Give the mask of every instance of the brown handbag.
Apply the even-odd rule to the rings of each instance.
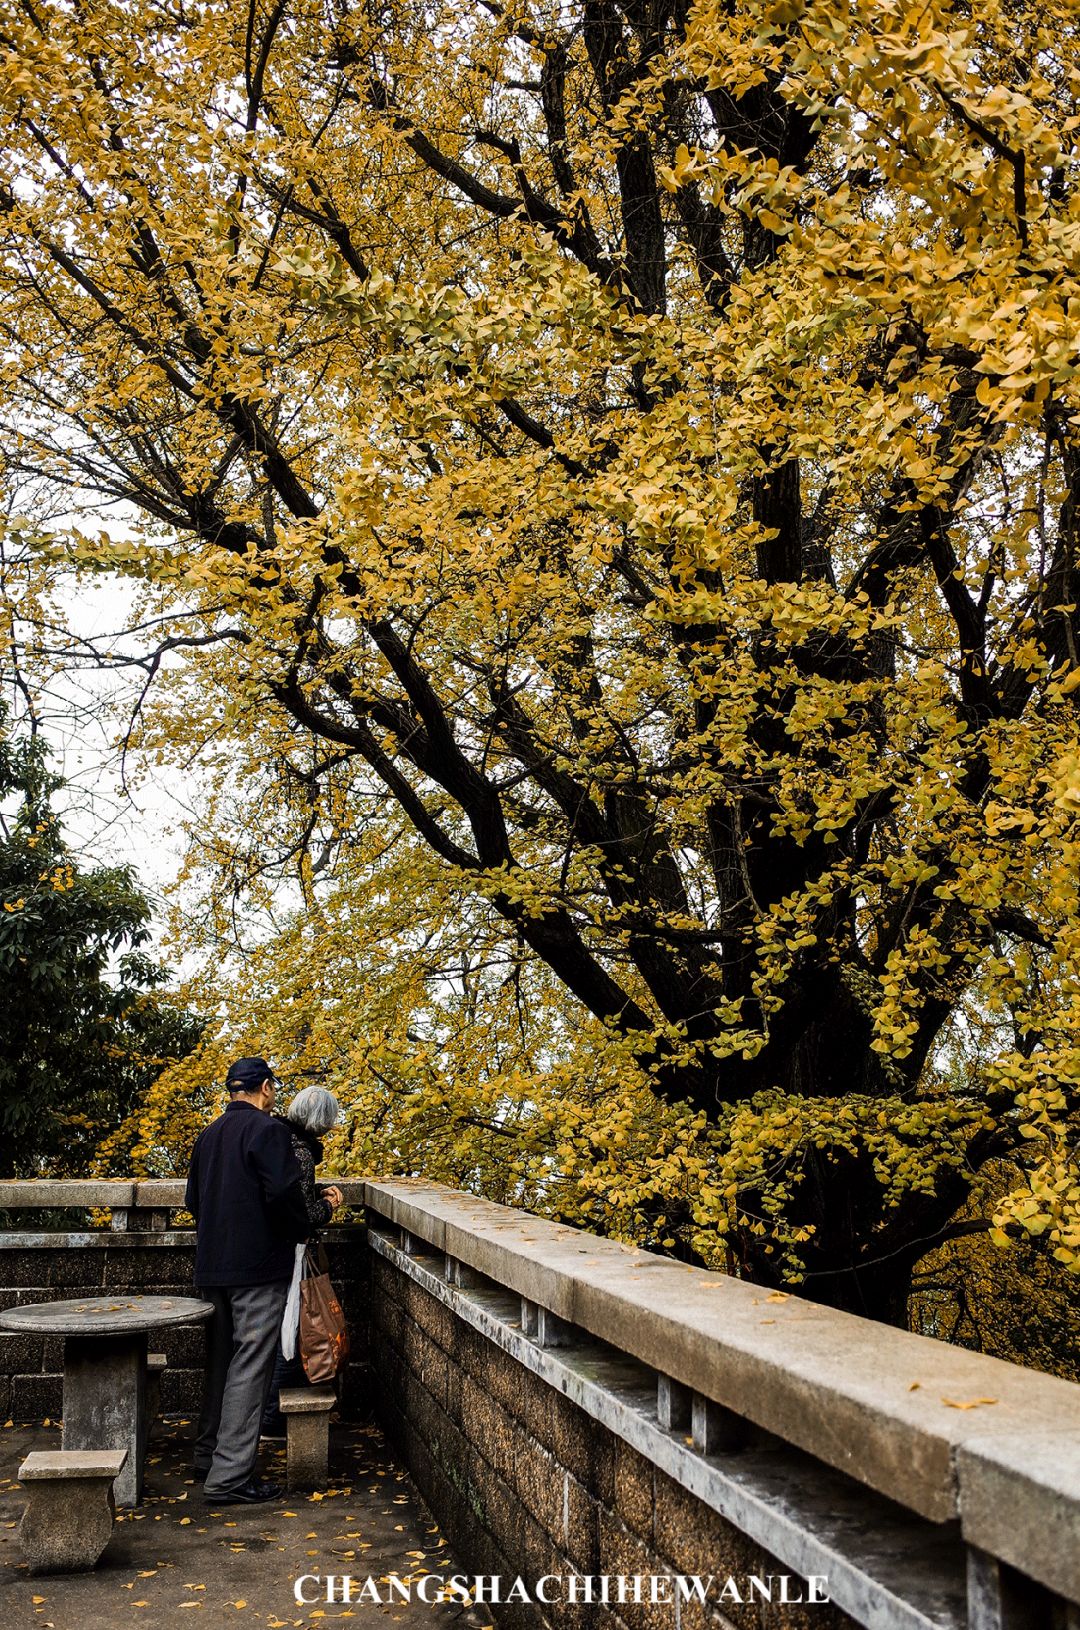
[[[349,1355],[349,1340],[343,1312],[328,1275],[307,1251],[304,1261],[300,1290],[300,1310],[298,1340],[300,1357],[307,1380],[313,1384],[333,1381],[344,1366]]]

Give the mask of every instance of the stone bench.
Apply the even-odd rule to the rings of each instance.
[[[111,1450],[55,1450],[31,1452],[19,1468],[18,1479],[26,1488],[27,1500],[20,1527],[20,1540],[32,1574],[92,1570],[109,1542],[115,1519],[113,1484],[127,1460],[127,1449]]]
[[[153,1424],[160,1412],[161,1378],[167,1367],[167,1356],[161,1353],[148,1353],[146,1375],[146,1414],[148,1427]]]
[[[280,1393],[280,1409],[287,1421],[287,1485],[290,1490],[319,1487],[328,1481],[329,1414],[337,1402],[335,1390],[330,1386],[283,1388]]]

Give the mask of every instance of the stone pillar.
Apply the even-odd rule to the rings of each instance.
[[[1054,1606],[1048,1593],[992,1555],[970,1545],[967,1549],[968,1630],[1052,1630],[1055,1625]],[[1068,1606],[1061,1604],[1063,1611],[1057,1621],[1069,1625]]]
[[[115,1498],[118,1505],[133,1506],[140,1502],[146,1447],[146,1410],[147,1332],[143,1331],[122,1335],[66,1336],[64,1346],[63,1443],[64,1450],[126,1449],[127,1460],[115,1484]]]
[[[542,1305],[537,1305],[535,1340],[541,1348],[569,1347],[578,1344],[581,1338],[579,1333],[575,1327],[555,1315]]]
[[[691,1417],[691,1430],[694,1448],[704,1455],[709,1456],[738,1449],[746,1444],[748,1424],[733,1412],[694,1391],[692,1398]]]
[[[167,1356],[161,1353],[147,1353],[146,1416],[147,1425],[146,1434],[148,1437],[160,1411],[161,1378],[167,1368]]]
[[[446,1254],[445,1259],[445,1279],[449,1285],[462,1289],[475,1288],[478,1282],[478,1276],[473,1269],[459,1259]]]
[[[659,1374],[657,1378],[657,1421],[664,1430],[685,1432],[691,1428],[691,1391],[667,1375]]]

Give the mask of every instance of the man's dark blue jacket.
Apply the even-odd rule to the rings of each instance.
[[[194,1145],[184,1201],[197,1223],[195,1286],[246,1286],[290,1279],[293,1269],[295,1244],[309,1237],[310,1226],[298,1162],[293,1151],[288,1126],[247,1102],[233,1099],[218,1119],[201,1132]]]

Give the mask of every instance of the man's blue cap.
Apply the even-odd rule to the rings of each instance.
[[[269,1065],[264,1059],[257,1057],[244,1057],[235,1061],[229,1068],[226,1078],[226,1089],[231,1092],[253,1092],[268,1079],[275,1080],[274,1073]]]

